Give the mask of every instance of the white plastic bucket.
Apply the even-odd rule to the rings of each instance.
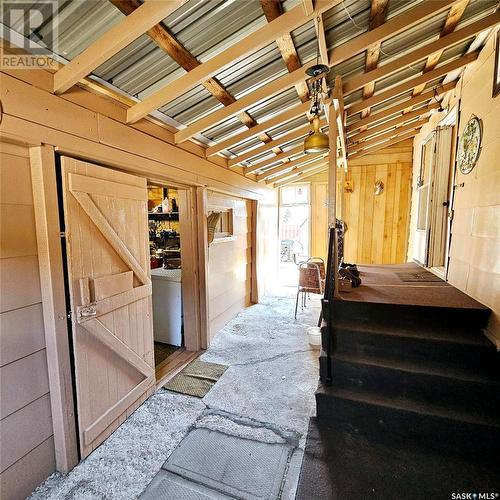
[[[315,347],[318,348],[321,346],[321,331],[320,327],[311,327],[307,329],[307,333],[310,345]]]

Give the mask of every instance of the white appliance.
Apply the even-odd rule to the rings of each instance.
[[[181,269],[168,269],[158,268],[156,269],[151,269],[152,289],[153,319],[154,340],[160,342],[177,346],[182,346],[182,305],[181,282]]]

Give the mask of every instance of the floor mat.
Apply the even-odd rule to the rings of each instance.
[[[425,270],[417,270],[419,271],[401,272],[395,272],[399,279],[404,282],[442,282],[443,280],[434,274]]]
[[[223,374],[227,370],[228,366],[214,363],[210,363],[195,359],[165,385],[165,388],[172,391],[202,398],[206,395]]]
[[[279,497],[281,486],[291,449],[287,444],[261,442],[229,435],[216,431],[202,428],[198,428],[188,434],[164,464],[163,469],[189,480],[225,494],[238,498],[250,500],[265,499],[275,499]]]
[[[144,492],[140,497],[141,500],[227,500],[235,499],[230,497],[199,484],[194,483],[162,469],[156,476]]]
[[[171,355],[179,349],[179,347],[163,343],[158,342],[154,342],[154,351],[155,367],[161,363]]]

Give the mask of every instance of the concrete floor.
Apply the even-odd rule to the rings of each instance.
[[[294,500],[309,418],[314,412],[314,393],[318,379],[318,351],[309,346],[306,334],[306,327],[316,326],[320,310],[318,299],[309,300],[307,309],[299,313],[297,322],[293,319],[294,301],[291,297],[263,298],[262,303],[244,310],[221,330],[208,350],[201,356],[202,360],[230,365],[228,369],[214,387],[203,399],[177,394],[161,389],[149,399],[104,443],[67,475],[53,474],[32,494],[31,499],[73,499],[77,500],[102,499],[136,499],[145,489],[171,453],[190,430],[201,427],[258,441],[287,443],[291,448],[290,458],[280,498],[284,500]]]

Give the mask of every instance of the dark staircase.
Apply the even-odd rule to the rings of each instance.
[[[453,492],[491,492],[500,494],[500,358],[495,348],[483,334],[490,312],[478,303],[476,308],[454,308],[374,303],[335,300],[324,304],[324,315],[329,326],[322,329],[323,344],[320,359],[320,383],[316,393],[317,417],[311,420],[297,496],[297,500],[382,498],[386,499],[451,498]]]

